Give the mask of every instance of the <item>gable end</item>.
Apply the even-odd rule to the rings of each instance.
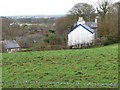
[[[71,30],[68,34],[75,30],[77,27],[81,26],[91,33],[93,34],[94,32],[94,30],[90,28],[90,27],[84,24],[82,24],[84,25],[80,24],[78,25]]]

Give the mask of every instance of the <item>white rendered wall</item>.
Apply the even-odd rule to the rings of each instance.
[[[92,43],[92,42],[94,39],[94,34],[91,33],[81,26],[80,26],[68,34],[68,46],[76,45],[79,44]]]

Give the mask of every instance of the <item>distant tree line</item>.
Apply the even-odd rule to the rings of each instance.
[[[28,23],[35,24],[44,23],[48,24],[53,23],[58,19],[56,18],[18,18],[20,19],[15,19],[17,22],[22,23]]]

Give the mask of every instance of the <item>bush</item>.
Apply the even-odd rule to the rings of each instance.
[[[98,38],[94,40],[94,46],[101,46],[102,44],[101,40],[102,39]]]
[[[102,37],[101,40],[101,44],[104,45],[108,45],[113,44],[118,42],[117,38],[112,36],[105,36],[107,37]]]

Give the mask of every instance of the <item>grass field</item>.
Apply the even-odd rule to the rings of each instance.
[[[26,52],[10,53],[4,53],[3,56],[2,63],[3,61],[2,72],[2,77],[3,87],[8,88],[12,87],[23,88],[72,88],[99,88],[103,87],[108,88],[113,88],[117,87],[118,79],[118,48],[117,44],[113,45],[103,47],[88,49],[75,49],[67,50],[47,51]]]

